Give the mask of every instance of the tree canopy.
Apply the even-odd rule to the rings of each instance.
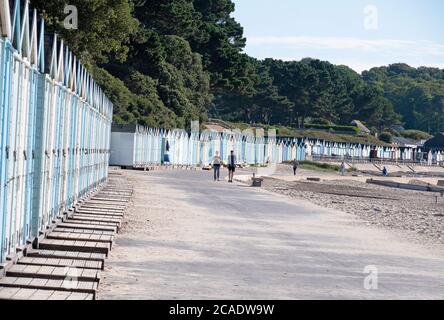
[[[363,79],[368,83],[378,88],[383,94],[394,105],[394,110],[402,116],[402,121],[407,129],[418,129],[430,133],[436,133],[440,131],[444,131],[444,70],[424,67],[418,68],[413,68],[405,64],[394,64],[387,67],[374,68],[363,73]]]
[[[136,123],[153,126],[174,127],[187,127],[192,119],[204,121],[210,116],[232,121],[252,124],[283,125],[295,128],[304,128],[308,123],[348,125],[354,119],[363,120],[369,127],[381,132],[394,124],[402,124],[407,129],[419,129],[433,134],[444,129],[444,70],[433,68],[413,68],[403,64],[395,64],[366,71],[361,75],[345,66],[337,66],[325,61],[308,58],[298,61],[283,61],[272,59],[256,60],[243,52],[246,42],[242,26],[232,17],[235,7],[233,0],[32,0],[31,4],[43,13],[50,31],[57,31],[91,71],[114,103],[114,121],[118,123]],[[67,30],[62,26],[65,17],[64,8],[67,4],[77,6],[79,16],[78,30]]]

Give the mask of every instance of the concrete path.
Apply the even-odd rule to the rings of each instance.
[[[225,182],[212,182],[211,172],[169,171],[146,172],[124,171],[135,189],[134,206],[126,215],[127,224],[117,239],[103,276],[99,294],[99,299],[427,299],[444,298],[444,254],[408,242],[394,233],[372,228],[350,215],[317,207],[307,202],[289,199],[258,189]],[[373,283],[364,271],[373,271],[371,280],[377,280],[378,290],[367,290]]]

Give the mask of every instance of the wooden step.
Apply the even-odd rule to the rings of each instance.
[[[96,222],[111,223],[116,224],[114,225],[120,226],[121,219],[119,218],[106,217],[92,214],[74,214],[73,216],[68,218],[68,221],[75,220],[79,220]]]
[[[64,222],[72,226],[73,225],[78,225],[78,227],[80,227],[84,228],[89,227],[93,228],[97,230],[101,230],[101,228],[107,228],[111,227],[115,228],[117,233],[119,230],[119,225],[115,223],[104,222],[79,219],[69,219]]]
[[[123,200],[123,199],[110,198],[106,198],[97,196],[95,197],[90,198],[93,200],[97,200],[110,202],[121,203],[127,203],[128,201],[128,199]]]
[[[100,271],[98,270],[67,267],[42,266],[21,264],[17,264],[9,268],[6,273],[6,277],[34,278],[41,278],[59,280],[64,280],[73,278],[78,281],[93,281],[100,282]]]
[[[89,200],[85,202],[81,205],[85,204],[92,205],[99,205],[115,207],[121,208],[125,208],[128,206],[125,204],[118,203],[114,203],[107,201],[93,200]]]
[[[52,231],[57,232],[76,233],[86,233],[98,235],[114,235],[114,231],[107,231],[91,229],[83,229],[71,228],[57,227]]]
[[[114,193],[127,195],[131,195],[133,192],[132,190],[128,189],[110,188],[106,189],[102,189],[104,190],[98,194],[107,193]]]
[[[39,249],[50,250],[56,250],[61,251],[59,250],[82,252],[104,253],[107,257],[110,249],[110,244],[108,243],[87,241],[62,240],[53,239],[44,239],[39,242]]]
[[[103,270],[103,261],[84,260],[80,259],[59,258],[37,257],[25,256],[18,261],[17,264],[22,264],[44,266],[67,267],[71,267],[87,269]]]
[[[98,282],[96,281],[65,280],[48,279],[44,278],[10,277],[5,277],[0,280],[0,287],[20,288],[35,289],[65,291],[76,292],[80,292],[93,294],[94,299],[98,286]]]
[[[90,210],[95,211],[93,210],[102,211],[116,211],[120,213],[124,213],[126,209],[126,207],[124,208],[120,208],[113,205],[112,206],[108,206],[100,204],[93,204],[91,205],[83,205],[79,207],[79,210]]]
[[[104,211],[113,211],[124,212],[126,208],[113,205],[94,204],[83,204],[81,207],[81,209],[97,210]]]
[[[92,294],[75,292],[63,291],[50,290],[32,289],[20,288],[0,287],[0,299],[7,300],[94,300],[94,295]]]
[[[90,215],[94,215],[102,217],[107,217],[119,219],[121,219],[125,216],[122,214],[115,213],[109,212],[89,211],[85,209],[81,209],[76,211],[75,215],[79,214],[83,215],[85,214]]]
[[[101,253],[81,252],[71,251],[45,250],[42,249],[38,250],[33,249],[33,250],[27,252],[27,257],[53,258],[65,259],[72,259],[92,261],[97,261],[101,262],[103,267],[104,262],[106,258],[106,254]]]
[[[123,180],[111,183],[90,199],[80,204],[79,208],[73,215],[57,225],[45,238],[37,243],[38,248],[27,250],[24,256],[6,271],[6,276],[0,279],[0,299],[53,300],[95,300],[100,279],[100,271],[104,269],[104,262],[112,246],[115,233],[119,230],[127,205],[133,194],[132,188]]]
[[[99,235],[88,233],[77,233],[73,232],[69,233],[65,232],[57,232],[55,229],[54,231],[47,235],[47,239],[51,239],[72,240],[91,241],[98,242],[102,242],[109,243],[111,246],[113,242],[113,235]]]
[[[107,189],[102,189],[102,191],[97,195],[101,196],[106,195],[113,196],[130,197],[131,195],[131,193],[126,191],[113,190]]]
[[[113,233],[117,232],[117,227],[113,225],[94,224],[90,223],[85,223],[77,221],[73,220],[75,221],[67,222],[63,222],[57,225],[60,227],[66,229],[72,229],[89,230],[100,231],[109,232],[113,232]]]
[[[96,196],[105,197],[110,197],[123,198],[127,198],[131,197],[132,194],[127,192],[123,192],[107,191],[102,191]]]
[[[84,206],[83,206],[76,210],[76,212],[82,211],[93,212],[107,213],[111,213],[123,215],[124,214],[124,210],[120,210],[104,208],[95,208]]]

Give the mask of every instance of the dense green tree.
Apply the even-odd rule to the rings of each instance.
[[[200,33],[196,36],[190,38],[192,48],[203,56],[204,66],[210,71],[212,88],[213,92],[220,93],[226,91],[230,91],[237,94],[248,95],[252,94],[254,84],[255,70],[254,65],[251,64],[251,59],[245,54],[241,53],[246,44],[246,40],[243,35],[243,27],[230,15],[234,12],[235,6],[231,0],[193,0],[195,10],[200,13],[201,17]]]
[[[102,0],[32,0],[31,5],[41,13],[45,19],[48,31],[54,31],[61,35],[62,38],[69,43],[70,48],[81,58],[84,63],[89,64],[101,63],[107,61],[110,54],[121,61],[125,60],[128,50],[128,43],[133,33],[137,30],[138,22],[133,16],[133,6],[130,0],[114,0],[110,1]],[[64,11],[66,5],[72,5],[76,7],[78,11],[78,29],[65,29],[63,23],[67,15]]]
[[[380,132],[401,121],[407,129],[419,129],[432,133],[444,130],[444,70],[436,68],[414,68],[401,63],[369,70],[360,75],[346,66],[336,66],[328,62],[307,58],[300,61],[283,61],[272,59],[256,60],[243,52],[246,42],[242,27],[232,16],[236,6],[231,0],[32,0],[31,5],[39,10],[47,21],[47,30],[58,32],[92,73],[114,103],[115,123],[134,123],[171,128],[188,126],[191,120],[205,121],[209,116],[255,124],[284,125],[301,129],[308,123],[321,123],[347,125],[354,119],[362,120]],[[66,15],[63,9],[67,4],[76,6],[79,14],[79,30],[67,30],[62,26]]]
[[[444,131],[444,70],[423,67],[419,68],[413,68],[405,64],[394,64],[387,67],[374,68],[363,73],[363,79],[371,85],[379,88],[383,94],[394,106],[395,111],[402,116],[402,121],[407,129],[417,129],[425,131],[429,133],[436,133],[440,131]]]
[[[148,0],[143,1],[143,5],[136,6],[135,15],[142,25],[144,29],[151,30],[161,35],[176,35],[185,39],[189,39],[195,37],[199,34],[199,28],[201,24],[201,16],[194,8],[192,0]]]
[[[378,127],[399,122],[399,117],[393,112],[393,108],[390,102],[382,96],[376,88],[372,88],[363,81],[357,73],[344,66],[335,66],[327,62],[311,59],[305,59],[299,62],[292,61],[288,62],[270,59],[265,59],[264,64],[268,65],[273,82],[280,94],[286,97],[292,104],[289,113],[287,125],[303,128],[308,118],[321,118],[339,124],[348,124],[354,119],[366,120],[370,125]]]
[[[279,94],[277,88],[273,83],[273,79],[271,78],[268,66],[253,58],[250,58],[249,64],[254,70],[255,77],[250,77],[254,84],[252,88],[246,93],[239,93],[235,91],[228,91],[222,94],[217,95],[211,110],[213,116],[223,118],[234,121],[242,121],[248,123],[261,123],[265,124],[286,123],[289,111],[292,105],[290,101],[285,97]]]

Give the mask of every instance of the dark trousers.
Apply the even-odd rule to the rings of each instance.
[[[220,167],[221,167],[219,163],[219,165],[215,164],[214,166],[213,164],[214,174],[214,180],[217,180],[215,179],[219,180],[220,174]]]

